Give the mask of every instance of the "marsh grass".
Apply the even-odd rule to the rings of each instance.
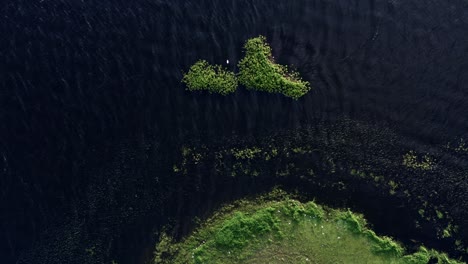
[[[432,258],[437,259],[438,263],[459,263],[438,252],[421,247],[416,253],[406,255],[403,247],[389,237],[379,236],[369,229],[363,216],[352,212],[332,209],[320,206],[313,202],[303,203],[286,198],[279,201],[267,201],[263,200],[243,201],[234,206],[230,205],[219,211],[201,227],[182,242],[169,245],[167,237],[163,236],[161,242],[168,250],[167,254],[173,256],[164,260],[159,259],[154,263],[296,263],[386,263],[421,264],[426,263]],[[156,256],[162,256],[160,251]]]

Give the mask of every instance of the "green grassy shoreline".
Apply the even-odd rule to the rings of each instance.
[[[167,234],[162,234],[156,249],[154,263],[293,263],[386,263],[419,264],[427,263],[432,259],[440,263],[454,264],[459,262],[448,258],[446,254],[441,253],[421,247],[417,252],[408,253],[402,245],[388,237],[376,235],[368,226],[363,216],[346,210],[338,210],[318,205],[313,202],[302,203],[288,197],[285,193],[277,192],[252,200],[242,200],[226,206],[219,210],[192,234],[180,242],[174,242]]]

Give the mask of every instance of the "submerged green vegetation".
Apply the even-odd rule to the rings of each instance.
[[[401,245],[388,237],[376,235],[373,231],[369,229],[363,216],[348,211],[332,209],[318,205],[313,202],[302,203],[283,195],[281,199],[262,198],[252,201],[240,201],[232,205],[225,206],[190,236],[179,243],[174,242],[168,235],[162,234],[155,253],[155,263],[388,263],[421,264],[428,263],[431,259],[440,263],[454,264],[460,262],[450,259],[444,254],[421,247],[416,253],[407,253]]]
[[[291,71],[285,66],[274,63],[270,46],[266,42],[265,37],[261,36],[248,40],[244,46],[245,52],[245,57],[239,62],[238,66],[240,71],[239,76],[239,82],[247,88],[260,91],[264,91],[272,93],[281,93],[288,97],[297,99],[305,94],[310,90],[310,86],[308,82],[302,80],[297,72]]]
[[[219,65],[210,65],[206,60],[200,60],[193,65],[192,65],[188,73],[183,76],[182,82],[187,85],[188,90],[192,91],[201,90],[206,90],[212,93],[218,93],[224,95],[234,92],[237,88],[238,82],[236,77],[234,73],[227,70]]]
[[[431,170],[434,168],[435,164],[434,160],[429,156],[425,154],[420,160],[419,158],[414,151],[409,152],[403,156],[403,165],[404,165],[409,168],[415,169],[426,170]]]
[[[206,60],[201,60],[192,65],[188,73],[184,74],[182,81],[190,91],[205,90],[225,95],[233,92],[237,89],[238,81],[248,89],[273,93],[280,93],[293,99],[297,99],[306,94],[311,89],[308,81],[303,81],[297,72],[288,70],[288,67],[275,63],[272,56],[271,48],[267,43],[265,37],[260,36],[248,40],[244,46],[245,56],[238,65],[240,71],[237,78],[235,73],[227,70],[219,65],[210,65]]]

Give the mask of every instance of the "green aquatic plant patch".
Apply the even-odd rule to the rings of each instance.
[[[409,168],[422,170],[429,171],[427,170],[432,170],[434,168],[435,164],[434,160],[429,156],[428,155],[424,155],[421,159],[418,157],[414,151],[409,152],[403,156],[403,165]]]
[[[244,47],[245,53],[245,57],[239,62],[238,66],[240,71],[238,76],[239,82],[247,88],[260,91],[264,91],[272,93],[281,93],[288,97],[297,99],[305,94],[310,90],[310,86],[308,82],[302,80],[298,73],[290,70],[285,66],[275,63],[272,56],[271,48],[267,43],[265,37],[261,36],[247,40]]]
[[[212,65],[204,60],[200,60],[193,65],[192,65],[188,72],[183,76],[182,82],[186,84],[187,88],[191,91],[202,90],[206,90],[212,93],[218,93],[224,95],[232,93],[237,89],[238,83],[235,74],[231,72],[219,65]]]
[[[266,37],[261,36],[247,40],[244,47],[245,51],[245,56],[238,64],[240,72],[237,75],[219,65],[212,65],[204,60],[200,60],[195,63],[183,77],[182,81],[190,91],[204,90],[225,95],[232,93],[237,89],[238,81],[248,89],[273,93],[280,93],[286,96],[294,99],[298,99],[307,93],[311,89],[308,81],[303,81],[297,72],[289,70],[288,67],[275,63],[273,59],[270,46],[266,43]]]
[[[234,205],[229,205],[217,212],[190,236],[178,243],[173,241],[165,234],[161,235],[160,241],[156,248],[155,263],[292,263],[368,263],[425,264],[431,259],[435,260],[439,263],[455,264],[460,262],[449,259],[447,255],[439,252],[422,247],[416,252],[408,253],[401,244],[388,237],[377,235],[374,231],[370,230],[363,216],[349,211],[332,209],[318,205],[313,202],[303,203],[286,197],[279,200],[269,200],[261,199],[238,202]]]

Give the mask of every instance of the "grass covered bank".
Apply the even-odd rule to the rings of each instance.
[[[188,188],[197,188],[207,193],[212,186],[210,181],[203,181],[207,174],[222,181],[219,192],[221,198],[235,194],[239,189],[244,191],[265,186],[278,186],[292,192],[298,191],[302,196],[301,201],[315,199],[334,208],[349,208],[364,213],[378,233],[385,234],[396,238],[413,249],[423,245],[447,253],[452,257],[466,261],[468,250],[466,239],[468,235],[466,228],[468,192],[466,181],[467,154],[464,154],[463,145],[456,140],[449,144],[443,143],[436,148],[432,145],[430,149],[408,145],[406,140],[397,136],[392,131],[349,120],[344,120],[331,124],[317,124],[317,128],[278,132],[265,137],[239,138],[227,138],[214,142],[212,138],[210,144],[193,142],[181,148],[180,157],[173,167],[175,177],[180,177],[189,181]],[[187,235],[187,231],[183,232],[175,231],[177,238]],[[363,140],[373,144],[362,144]],[[205,211],[200,217],[206,217]],[[209,197],[209,201],[217,200]]]
[[[192,234],[179,243],[175,242],[164,233],[160,236],[160,240],[156,248],[154,263],[386,263],[421,264],[430,262],[454,264],[459,262],[448,258],[445,254],[422,247],[416,252],[412,253],[407,252],[401,245],[390,238],[376,235],[368,226],[363,216],[349,211],[333,209],[318,205],[313,202],[302,203],[289,197],[280,191],[276,191],[271,194],[252,200],[242,200],[226,206],[218,211]]]

